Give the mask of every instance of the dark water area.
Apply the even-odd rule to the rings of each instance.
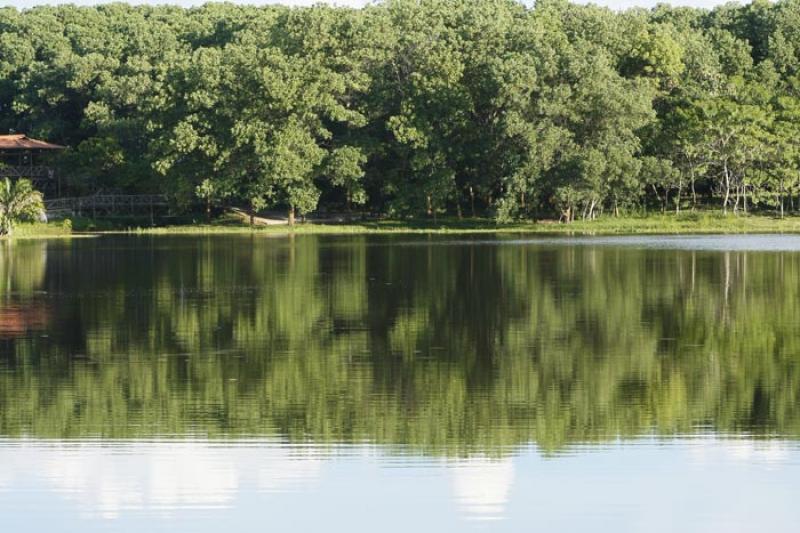
[[[436,531],[440,529],[654,531],[796,531],[800,510],[795,502],[800,480],[800,236],[565,237],[475,236],[229,236],[107,236],[80,240],[0,242],[0,517],[7,531],[263,531]]]

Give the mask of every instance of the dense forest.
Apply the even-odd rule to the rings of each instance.
[[[265,7],[210,4],[195,8],[129,6],[0,8],[0,131],[16,131],[70,146],[58,162],[73,194],[98,191],[157,192],[167,194],[177,210],[229,205],[303,213],[352,209],[391,216],[494,216],[501,220],[520,218],[591,218],[604,213],[680,210],[708,206],[735,212],[760,209],[786,214],[800,208],[800,0],[727,4],[712,10],[663,6],[620,12],[558,0],[539,0],[533,8],[510,0],[388,0],[362,9]]]

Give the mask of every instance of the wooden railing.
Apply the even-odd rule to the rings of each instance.
[[[155,208],[166,207],[168,203],[165,195],[154,195],[150,194],[134,195],[110,194],[97,194],[92,196],[57,198],[45,200],[45,205],[48,216],[75,214],[83,214],[95,216],[100,215],[134,214],[151,211]]]
[[[20,166],[8,165],[6,166],[0,166],[0,177],[22,178],[37,179],[54,179],[55,175],[54,167],[42,166]]]

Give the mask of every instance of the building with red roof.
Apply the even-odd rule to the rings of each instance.
[[[53,167],[46,164],[49,154],[64,150],[64,146],[36,139],[31,138],[24,134],[7,134],[0,136],[0,178],[7,178],[16,179],[23,178],[30,179],[35,187],[46,194],[57,192],[59,188],[55,171]]]

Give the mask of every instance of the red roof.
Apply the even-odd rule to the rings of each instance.
[[[43,141],[30,138],[23,134],[11,134],[9,135],[0,135],[0,150],[28,150],[32,149],[47,150],[51,150],[64,149],[64,146],[53,144]]]

